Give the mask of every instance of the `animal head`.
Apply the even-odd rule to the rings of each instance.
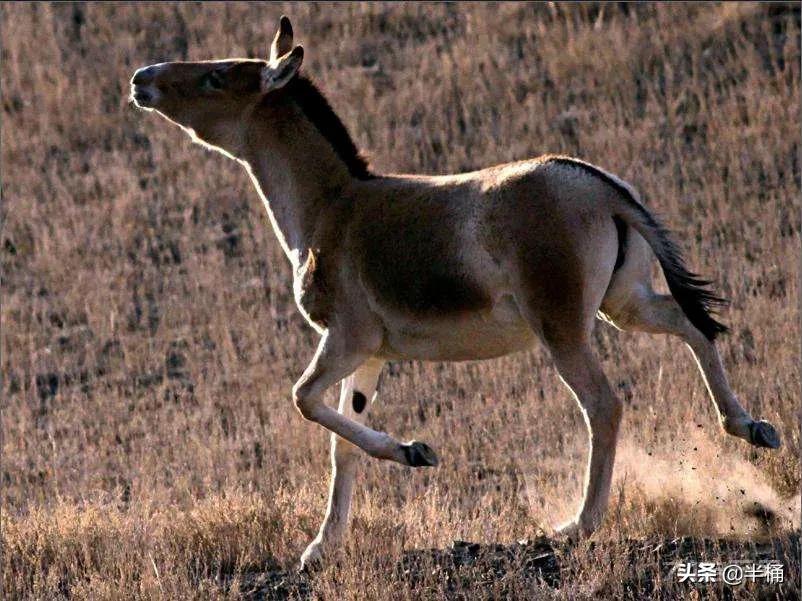
[[[293,46],[293,33],[291,24],[287,16],[282,16],[278,30],[272,43],[269,60],[249,59],[232,59],[192,62],[168,62],[151,65],[137,70],[131,81],[131,98],[137,107],[155,111],[187,130],[196,140],[231,154],[236,154],[238,142],[242,139],[243,129],[248,114],[263,101],[269,101],[269,95],[281,89],[295,78],[302,63],[304,52],[301,46]]]

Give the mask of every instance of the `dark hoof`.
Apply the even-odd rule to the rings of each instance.
[[[401,445],[407,464],[413,467],[418,467],[437,466],[439,461],[436,454],[429,446],[422,442],[412,441],[412,442]]]
[[[780,438],[774,427],[767,421],[762,420],[753,422],[749,425],[750,441],[754,446],[776,449],[780,447]]]

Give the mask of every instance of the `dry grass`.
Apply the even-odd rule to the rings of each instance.
[[[289,14],[307,51],[306,71],[315,75],[378,170],[433,172],[464,170],[553,151],[589,159],[633,182],[682,239],[691,264],[716,279],[733,304],[725,316],[734,331],[720,344],[735,389],[752,412],[777,424],[785,442],[779,453],[757,451],[722,434],[695,366],[679,341],[598,328],[598,348],[609,377],[627,403],[614,502],[596,545],[581,544],[568,554],[560,587],[537,586],[511,570],[503,595],[541,597],[686,595],[690,589],[672,582],[666,565],[627,556],[626,539],[658,541],[680,535],[741,537],[724,559],[749,558],[752,541],[769,534],[782,546],[798,525],[799,463],[799,18],[798,7],[743,4],[549,5],[351,5],[149,4],[2,5],[2,169],[4,190],[2,244],[2,502],[3,586],[5,598],[237,598],[249,574],[292,567],[322,518],[328,476],[327,435],[301,419],[288,400],[291,384],[311,357],[315,336],[296,313],[291,297],[289,269],[249,180],[235,164],[192,145],[178,130],[126,106],[127,80],[136,67],[162,60],[265,54],[280,12]],[[435,471],[412,471],[386,463],[366,461],[355,500],[353,528],[340,562],[309,583],[307,593],[324,598],[408,598],[480,594],[469,583],[451,590],[431,574],[413,581],[393,570],[404,549],[447,546],[454,539],[509,542],[545,531],[576,509],[586,449],[584,423],[540,348],[483,364],[390,364],[384,374],[373,426],[432,443],[444,461]],[[774,521],[748,516],[756,502],[775,511]],[[786,592],[798,587],[798,561],[788,566]],[[711,586],[705,592],[726,598],[726,590]]]

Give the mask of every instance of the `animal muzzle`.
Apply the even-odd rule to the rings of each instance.
[[[160,93],[155,83],[160,70],[163,64],[160,63],[142,68],[136,71],[131,80],[131,91],[130,98],[139,108],[152,108],[158,100]]]

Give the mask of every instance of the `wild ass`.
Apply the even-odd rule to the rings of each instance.
[[[726,329],[710,313],[722,300],[710,291],[710,283],[690,272],[667,230],[644,208],[635,190],[623,180],[587,162],[564,156],[544,156],[457,175],[433,176],[379,174],[370,170],[346,130],[316,86],[299,72],[304,54],[302,46],[294,46],[290,21],[282,17],[267,61],[246,59],[162,63],[139,69],[132,78],[132,98],[138,107],[155,111],[182,128],[196,141],[239,161],[250,174],[293,269],[295,300],[305,319],[322,335],[315,356],[291,392],[301,416],[332,431],[332,476],[327,513],[318,534],[301,557],[306,566],[338,543],[346,527],[359,452],[414,467],[437,465],[434,450],[420,441],[403,442],[364,425],[382,367],[387,360],[409,359],[447,361],[487,359],[530,348],[538,337],[549,349],[561,377],[575,395],[589,429],[591,445],[580,512],[558,531],[587,536],[599,526],[607,504],[622,408],[590,346],[596,314],[620,328],[679,336],[693,351],[725,431],[756,446],[778,448],[780,439],[769,422],[754,420],[732,393],[713,339]],[[672,294],[655,294],[649,272],[655,255]],[[338,412],[321,402],[325,389],[341,381]]]

